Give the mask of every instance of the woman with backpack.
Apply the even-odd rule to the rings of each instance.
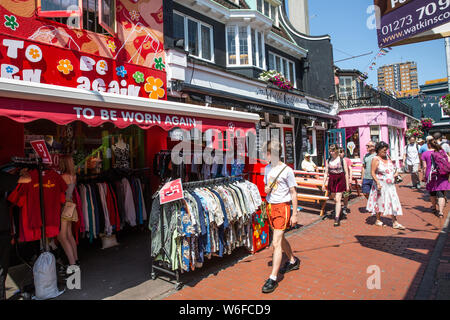
[[[341,202],[342,198],[344,192],[350,190],[349,181],[349,173],[347,167],[348,166],[344,164],[344,160],[339,156],[339,149],[336,144],[332,144],[329,148],[329,152],[331,157],[326,162],[324,178],[322,188],[323,191],[328,181],[328,195],[331,200],[335,199],[335,221],[334,226],[336,227],[340,225]]]
[[[388,157],[387,152],[389,145],[382,141],[376,144],[375,149],[377,155],[373,158],[371,167],[372,177],[374,181],[367,204],[366,210],[376,216],[377,219],[375,223],[378,227],[384,225],[381,219],[381,213],[384,216],[392,216],[393,224],[393,228],[403,230],[406,228],[397,221],[397,216],[402,215],[402,209],[395,185],[395,180],[398,173],[394,164]]]
[[[428,141],[428,150],[422,154],[422,158],[425,168],[425,175],[422,181],[426,182],[426,190],[429,191],[431,200],[433,213],[438,215],[439,217],[443,217],[443,212],[446,202],[446,191],[450,189],[449,177],[450,167],[449,159],[447,153],[442,148],[440,144],[434,139]],[[436,209],[437,203],[439,206],[439,210]]]

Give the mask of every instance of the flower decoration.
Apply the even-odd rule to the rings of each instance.
[[[148,93],[150,93],[149,96],[152,99],[156,99],[163,98],[165,94],[165,90],[162,88],[164,84],[162,80],[158,78],[155,79],[152,75],[146,79],[146,83],[144,87],[144,90]]]
[[[73,67],[70,60],[66,59],[63,59],[59,61],[59,65],[57,67],[58,70],[64,74],[67,75],[72,71],[73,71]]]
[[[269,71],[265,71],[260,74],[259,79],[268,83],[272,83],[277,86],[281,89],[286,90],[291,90],[293,87],[292,83],[285,78],[282,74],[275,70],[267,70]]]
[[[425,134],[424,133],[420,127],[416,126],[411,128],[406,131],[406,136],[409,137],[421,137]]]
[[[448,94],[443,96],[442,96],[440,101],[440,105],[443,109],[443,110],[446,115],[450,116],[450,94]]]
[[[261,246],[261,240],[258,239],[257,244],[257,248],[260,248]]]
[[[112,52],[115,52],[116,48],[116,43],[115,45],[114,41],[109,40],[107,46]]]
[[[6,68],[6,72],[9,73],[13,73],[14,69],[10,66],[7,66]]]
[[[267,239],[267,235],[265,231],[263,231],[261,235],[261,240],[262,244],[265,244]]]
[[[145,81],[144,74],[142,72],[138,71],[136,71],[133,75],[133,77],[136,83],[143,83]]]
[[[116,67],[116,74],[120,77],[125,77],[127,75],[127,71],[124,66],[118,66],[120,67]]]
[[[34,59],[36,59],[40,57],[40,53],[39,50],[35,49],[30,49],[29,51],[29,55]]]
[[[4,17],[6,21],[4,23],[5,27],[9,28],[14,31],[19,27],[19,23],[16,21],[16,17],[14,15],[8,16],[9,15],[4,15]]]
[[[136,21],[140,18],[140,16],[139,12],[135,11],[137,10],[133,10],[129,12],[131,20]]]
[[[163,62],[162,61],[162,57],[158,58],[156,58],[154,59],[155,65],[155,69],[162,70],[164,70],[165,66]]]
[[[422,118],[421,120],[422,130],[430,130],[433,126],[434,120],[430,118]]]

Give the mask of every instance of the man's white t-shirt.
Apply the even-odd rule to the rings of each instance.
[[[266,199],[268,203],[275,204],[283,203],[291,201],[290,188],[298,186],[295,179],[294,171],[289,167],[285,168],[278,178],[271,192]],[[273,168],[271,164],[265,167],[265,172],[264,181],[266,186],[271,186],[271,185],[280,172],[286,165],[284,164],[280,164]]]
[[[420,159],[418,151],[418,148],[416,144],[408,144],[406,147],[406,164],[409,165],[415,165],[420,163]]]

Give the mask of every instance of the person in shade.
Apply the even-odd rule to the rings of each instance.
[[[396,190],[395,181],[398,172],[395,167],[395,164],[387,157],[387,152],[389,145],[382,141],[376,144],[375,148],[377,156],[373,158],[371,168],[372,177],[374,181],[369,197],[366,208],[367,211],[376,216],[376,220],[375,224],[378,226],[383,226],[384,224],[381,220],[381,213],[384,216],[391,216],[393,221],[393,228],[403,230],[406,228],[397,221],[397,217],[403,214],[401,204]]]
[[[336,227],[340,226],[340,215],[342,206],[341,202],[345,191],[350,192],[349,178],[348,180],[349,175],[347,167],[348,166],[344,164],[344,160],[339,156],[339,149],[337,145],[331,144],[329,150],[330,158],[326,162],[325,172],[323,181],[322,190],[325,190],[325,186],[326,184],[330,200],[335,199],[335,221],[334,226]]]
[[[10,219],[8,209],[8,204],[5,195],[15,189],[18,183],[27,183],[31,182],[31,178],[26,169],[20,170],[20,175],[12,174],[6,172],[0,171],[0,300],[5,300],[6,296],[5,283],[8,271],[11,246]]]
[[[366,145],[366,146],[368,153],[364,156],[363,161],[363,165],[362,172],[361,174],[363,179],[362,184],[362,192],[366,198],[367,200],[369,197],[369,195],[374,181],[373,181],[371,173],[371,167],[373,158],[376,156],[375,149],[375,144],[371,141],[369,141]]]
[[[267,194],[266,199],[268,203],[267,211],[270,225],[273,230],[273,250],[272,271],[270,276],[264,284],[262,288],[262,293],[270,293],[274,291],[278,285],[277,278],[279,272],[283,274],[294,270],[298,270],[300,265],[300,260],[294,256],[290,245],[285,236],[285,232],[287,228],[296,226],[298,219],[298,213],[296,185],[297,186],[293,170],[278,159],[282,152],[281,145],[275,141],[270,141],[267,145],[267,158],[271,162],[265,169],[264,181],[266,186],[265,191]],[[282,268],[281,267],[283,252],[287,255],[288,259]],[[295,211],[291,215],[291,203]]]
[[[449,176],[430,175],[432,167],[432,156],[434,155],[434,159],[436,159],[436,154],[441,153],[443,157],[449,158],[445,151],[442,148],[434,139],[433,139],[428,142],[428,151],[424,152],[422,156],[422,160],[424,164],[424,168],[425,174],[422,181],[426,182],[426,189],[429,193],[432,206],[433,213],[441,217],[445,216],[443,211],[446,204],[446,192],[450,189]],[[438,205],[439,209],[436,208]]]

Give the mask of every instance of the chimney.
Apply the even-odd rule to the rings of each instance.
[[[298,31],[309,36],[310,32],[309,21],[308,4],[308,0],[285,0],[287,2],[289,14],[288,15],[290,22],[295,28]]]

